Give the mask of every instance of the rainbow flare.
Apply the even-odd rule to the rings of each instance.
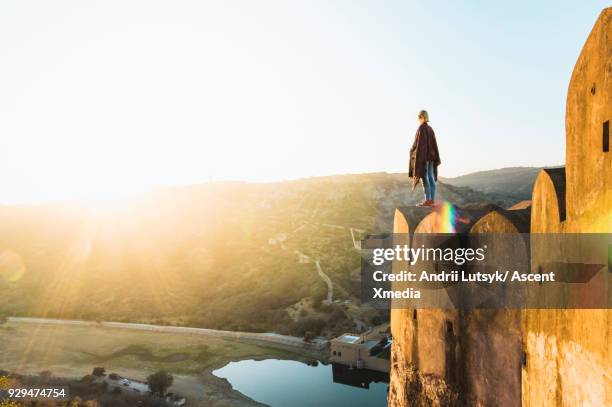
[[[456,209],[453,205],[446,201],[445,201],[440,204],[438,208],[439,222],[437,230],[441,233],[456,233]]]

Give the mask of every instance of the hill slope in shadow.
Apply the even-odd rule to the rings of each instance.
[[[497,194],[508,198],[512,198],[520,200],[527,200],[531,199],[532,188],[538,173],[543,167],[510,167],[506,168],[476,172],[452,178],[441,178],[442,182],[459,187],[467,187],[486,194]]]

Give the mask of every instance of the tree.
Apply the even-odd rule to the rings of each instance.
[[[147,383],[152,393],[163,397],[168,389],[172,386],[173,380],[173,376],[165,371],[162,370],[148,376]]]
[[[97,377],[102,377],[106,375],[104,367],[94,367],[94,368],[91,374]]]
[[[93,382],[96,380],[96,377],[90,374],[84,375],[81,379],[82,382],[91,384]]]
[[[312,299],[314,308],[317,309],[321,306],[322,301],[327,298],[327,286],[320,281],[318,281],[310,287],[310,296]]]

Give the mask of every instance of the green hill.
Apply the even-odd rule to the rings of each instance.
[[[213,328],[302,334],[306,331],[328,333],[359,328],[354,325],[375,323],[386,315],[358,308],[360,257],[352,239],[359,240],[365,233],[390,232],[395,206],[413,204],[423,199],[421,190],[411,192],[405,175],[376,173],[323,177],[264,184],[229,182],[159,189],[118,210],[96,211],[79,207],[71,203],[21,206],[0,206],[0,311],[11,315],[127,321],[199,326]],[[491,196],[466,188],[439,183],[438,196],[459,205],[491,201]],[[319,305],[327,291],[326,283],[317,273],[316,260],[333,283],[335,300],[342,300],[343,304]],[[493,201],[506,206],[514,203],[512,198],[495,195]]]

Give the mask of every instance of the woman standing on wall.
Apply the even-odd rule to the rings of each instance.
[[[410,150],[410,155],[409,176],[412,180],[412,189],[414,190],[419,181],[422,181],[425,196],[425,200],[417,206],[428,207],[434,206],[437,176],[437,168],[441,162],[434,132],[428,123],[429,119],[427,111],[423,110],[418,113],[418,119],[420,124],[417,130],[413,144]]]

